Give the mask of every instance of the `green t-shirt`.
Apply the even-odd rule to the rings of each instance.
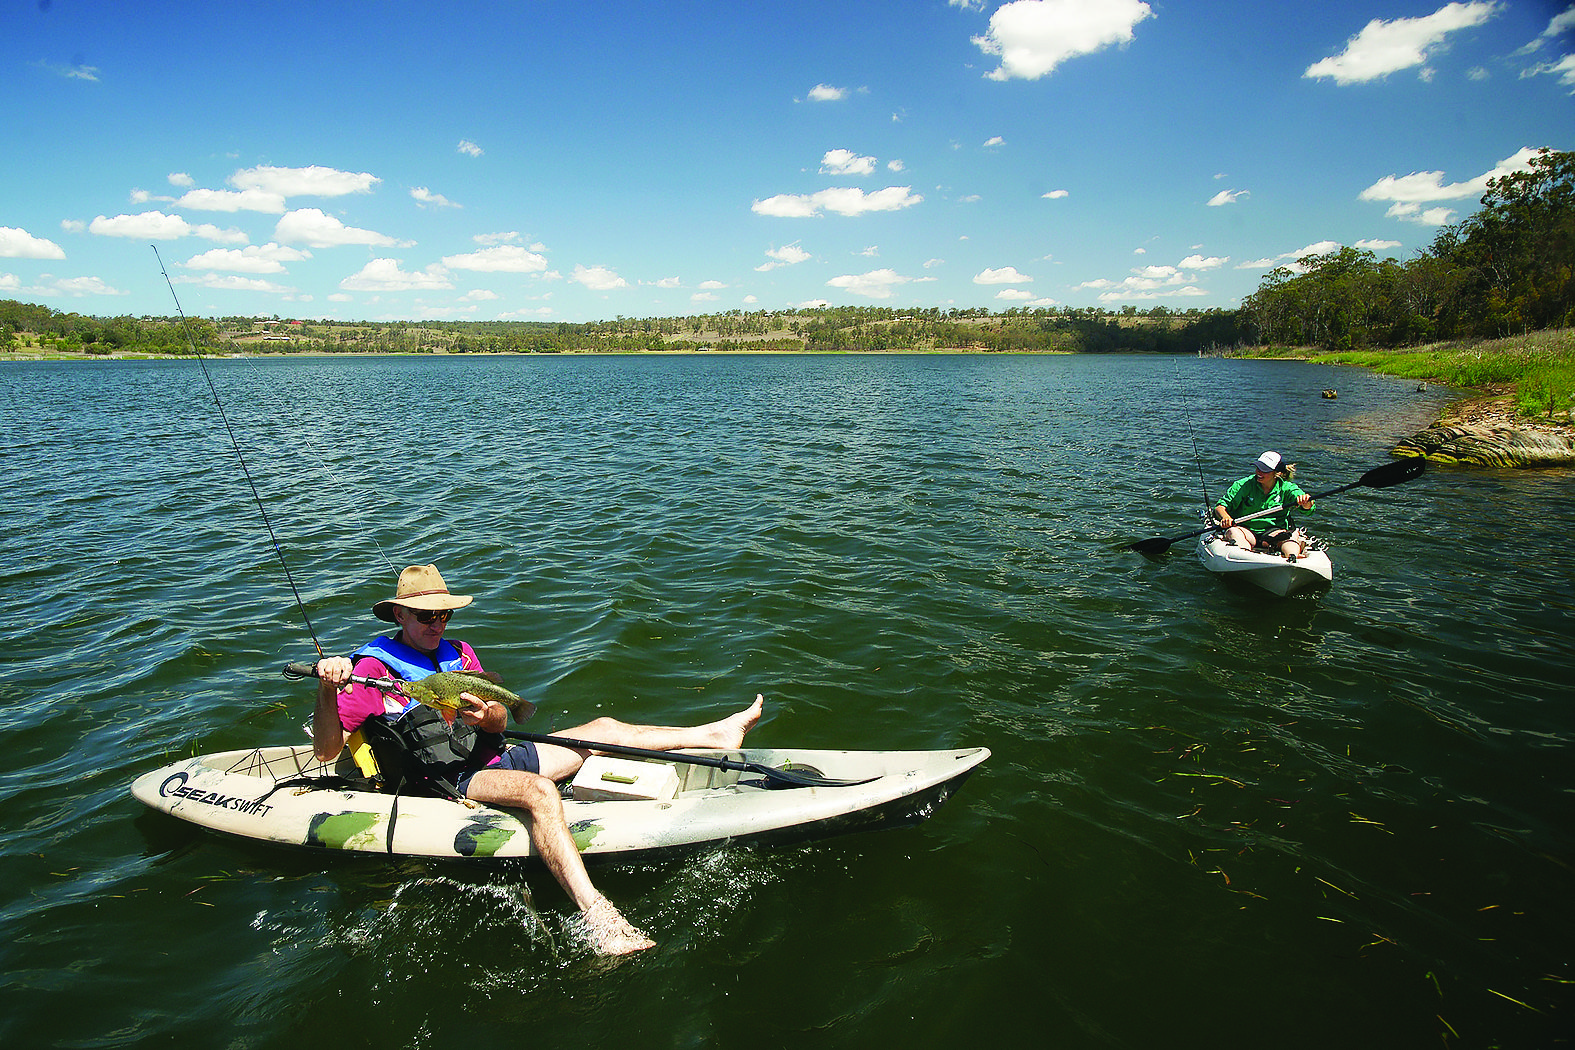
[[[1270,528],[1290,528],[1289,517],[1291,510],[1300,510],[1295,505],[1296,500],[1306,493],[1291,481],[1278,476],[1267,493],[1259,485],[1254,474],[1235,482],[1220,501],[1234,520],[1270,508],[1290,508],[1252,521],[1243,526],[1259,533]]]

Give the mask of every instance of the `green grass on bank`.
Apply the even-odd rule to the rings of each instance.
[[[1562,328],[1497,340],[1436,344],[1407,349],[1320,354],[1307,348],[1270,347],[1236,352],[1235,356],[1303,357],[1314,362],[1362,366],[1386,374],[1486,392],[1497,392],[1510,387],[1518,414],[1541,421],[1570,423],[1575,399],[1575,330]]]

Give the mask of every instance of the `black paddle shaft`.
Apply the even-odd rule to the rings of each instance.
[[[1419,458],[1395,461],[1368,470],[1357,481],[1312,496],[1314,500],[1325,498],[1357,487],[1384,488],[1413,480],[1425,472],[1425,461]],[[1168,549],[1173,543],[1214,531],[1217,526],[1211,526],[1171,538],[1155,537],[1127,544],[1122,549],[1147,554],[1159,554]],[[1271,515],[1287,509],[1292,509],[1294,504],[1271,508],[1234,519],[1235,524]]]
[[[880,777],[869,777],[858,780],[837,780],[806,770],[780,769],[757,763],[675,752],[662,751],[506,729],[502,734],[506,738],[560,746],[575,750],[583,750],[754,773],[763,776],[777,784],[794,787],[847,787],[870,782]],[[316,676],[315,665],[302,662],[288,664],[283,672],[287,678],[298,679]],[[352,675],[350,681],[386,690],[397,691],[399,683],[391,679],[376,679]]]
[[[507,738],[560,746],[572,749],[689,764],[758,774],[783,785],[798,787],[847,787],[866,783],[880,778],[869,777],[858,780],[837,780],[806,770],[771,767],[761,763],[679,752],[661,751],[516,730],[505,730],[502,735]]]

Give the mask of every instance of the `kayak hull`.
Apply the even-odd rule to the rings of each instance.
[[[852,780],[874,777],[869,783],[846,787],[774,788],[756,774],[679,764],[680,790],[672,800],[564,800],[564,809],[574,840],[584,857],[630,859],[732,841],[785,841],[912,823],[927,819],[991,753],[983,747],[943,751],[883,752],[754,749],[693,752],[774,766],[810,766],[831,778]],[[211,830],[281,845],[410,856],[474,859],[534,856],[526,813],[462,801],[336,788],[274,785],[293,778],[353,774],[346,757],[325,768],[306,746],[271,746],[188,758],[142,775],[131,784],[132,794],[149,807]]]
[[[1252,551],[1227,543],[1220,532],[1208,532],[1199,537],[1197,551],[1199,559],[1209,571],[1225,579],[1254,585],[1279,597],[1329,584],[1332,580],[1333,566],[1327,551],[1321,547],[1310,547],[1303,556],[1292,562],[1280,555]]]

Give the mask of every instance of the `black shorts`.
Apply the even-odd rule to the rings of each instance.
[[[1283,544],[1295,538],[1290,530],[1282,528],[1276,528],[1257,536],[1257,546],[1278,552]]]

